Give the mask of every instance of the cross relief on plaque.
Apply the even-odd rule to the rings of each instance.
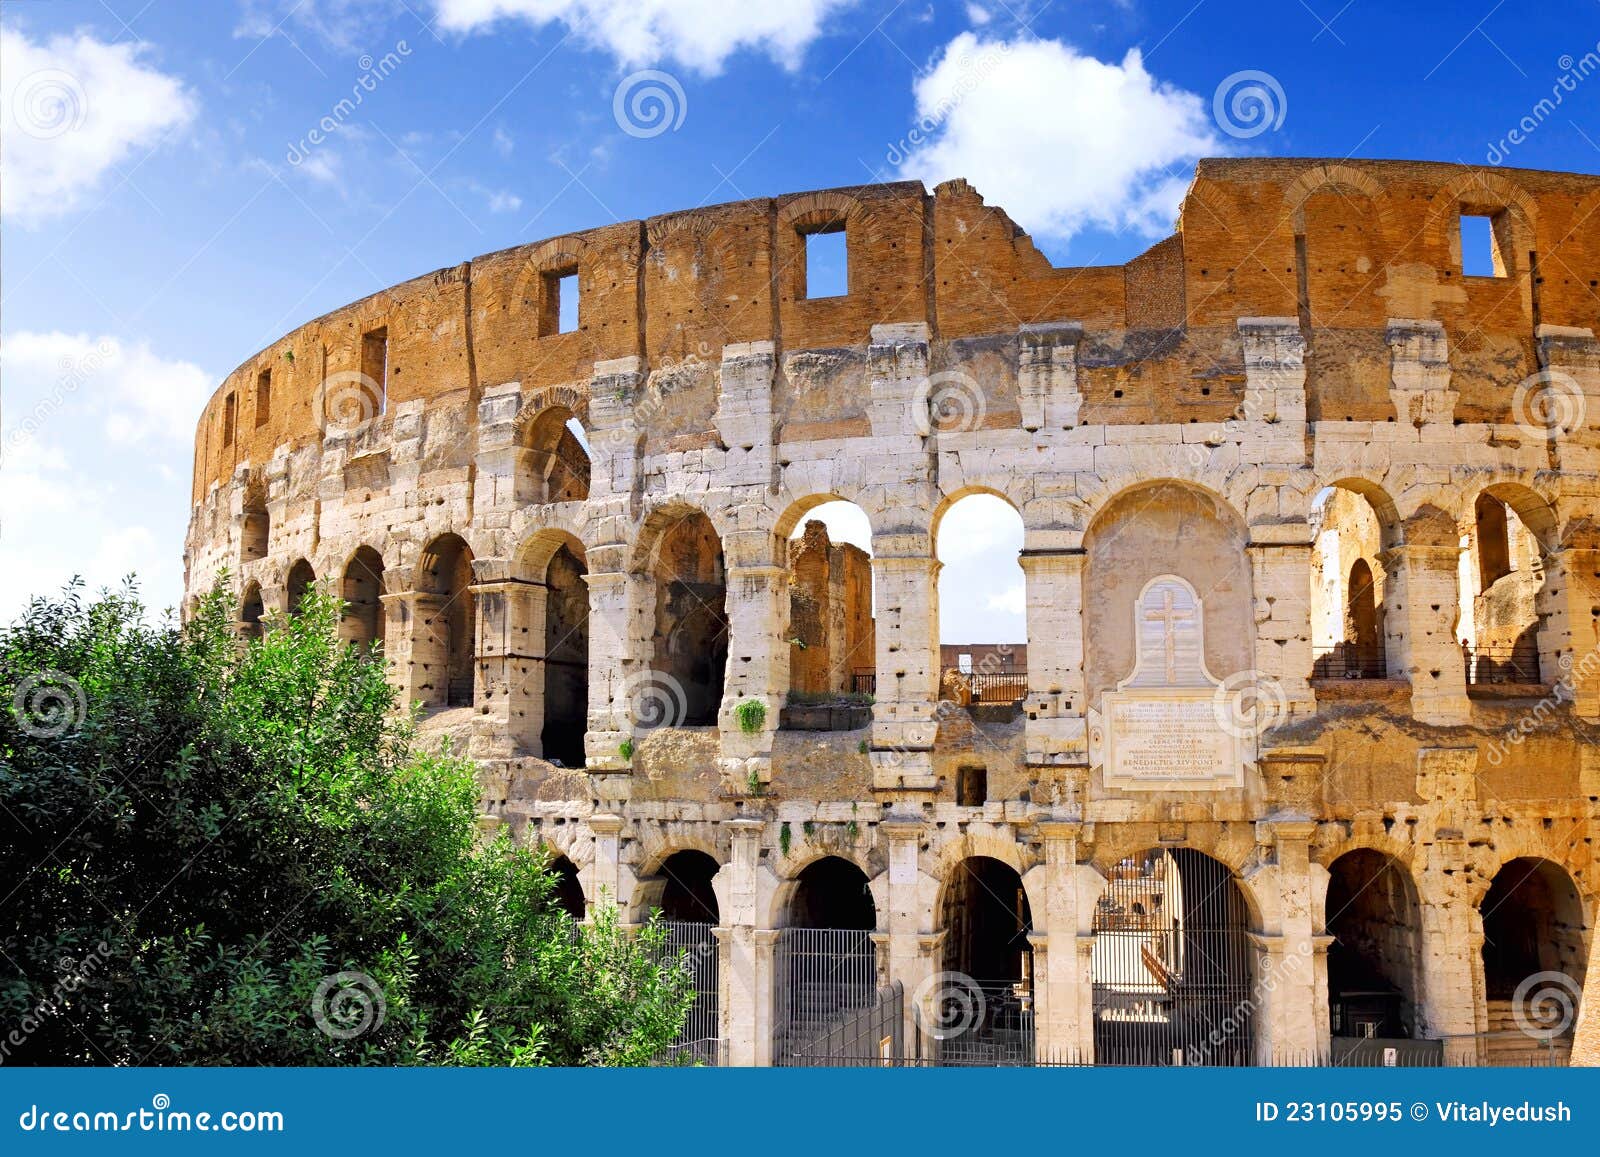
[[[1153,578],[1141,591],[1133,606],[1134,669],[1102,698],[1098,711],[1090,709],[1090,759],[1101,767],[1106,787],[1127,790],[1210,790],[1240,786],[1245,762],[1252,757],[1247,737],[1226,726],[1227,716],[1217,703],[1221,681],[1211,675],[1204,658],[1204,604],[1194,589],[1183,577],[1168,574]]]

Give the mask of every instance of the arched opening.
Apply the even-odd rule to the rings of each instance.
[[[527,450],[528,483],[525,489],[527,502],[538,504],[586,500],[589,494],[591,477],[590,452],[586,434],[572,411],[562,406],[552,405],[539,413],[528,425],[524,444]]]
[[[370,546],[362,546],[352,556],[346,566],[342,582],[342,597],[345,605],[341,623],[341,637],[365,652],[384,642],[385,618],[382,604],[384,564],[381,555]]]
[[[418,695],[425,707],[461,707],[473,704],[475,676],[475,600],[471,591],[473,554],[464,540],[455,534],[444,534],[428,545],[418,560],[415,583],[418,592],[412,653],[414,661],[422,666],[426,674]]]
[[[796,518],[787,544],[790,587],[790,716],[803,723],[810,718],[819,730],[824,714],[838,707],[865,709],[876,689],[871,527],[864,510],[851,502],[835,500],[805,507],[804,514]],[[837,729],[829,716],[828,729]]]
[[[1005,500],[992,494],[976,493],[959,499],[938,516],[934,530],[936,556],[939,560],[938,599],[940,699],[962,704],[996,707],[1009,712],[1027,696],[1027,633],[1025,580],[1019,561],[1025,532],[1020,514]]]
[[[549,861],[548,870],[553,877],[552,899],[556,906],[576,921],[582,921],[585,916],[585,899],[577,867],[565,855],[556,855]]]
[[[1365,1039],[1411,1039],[1416,1033],[1421,959],[1421,916],[1415,887],[1406,869],[1382,853],[1369,849],[1358,849],[1341,856],[1332,864],[1325,908],[1325,929],[1332,938],[1327,963],[1331,1030],[1333,1037]]]
[[[963,858],[946,884],[941,909],[945,933],[943,970],[961,977],[933,994],[946,1006],[928,1010],[941,1063],[998,1064],[1031,1063],[1034,1058],[1033,954],[1029,936],[1032,929],[1031,910],[1019,873],[1009,865],[988,856]]]
[[[1114,865],[1093,917],[1092,977],[1096,1063],[1107,1064],[1162,1065],[1249,1065],[1253,1063],[1253,951],[1249,937],[1247,904],[1231,869],[1193,848],[1162,848],[1126,858]]]
[[[1565,1055],[1570,1049],[1587,968],[1585,905],[1569,873],[1558,864],[1541,858],[1525,857],[1509,861],[1499,870],[1479,905],[1484,937],[1482,955],[1489,1036],[1485,1042],[1488,1063],[1516,1063],[1536,1053]]]
[[[777,1064],[823,1063],[812,1057],[817,1042],[875,1003],[877,992],[876,952],[871,935],[876,926],[876,910],[865,874],[856,865],[840,857],[826,856],[808,865],[794,882],[787,907],[788,922],[775,945],[776,998],[774,1056]]]
[[[267,507],[264,492],[260,487],[253,487],[246,492],[241,515],[241,531],[240,556],[242,563],[266,558],[269,550],[270,528],[270,517]]]
[[[286,584],[287,608],[288,614],[292,616],[298,614],[305,599],[315,581],[315,573],[310,563],[304,559],[300,559],[291,567]]]
[[[1341,483],[1324,489],[1312,512],[1312,605],[1313,679],[1386,678],[1387,668],[1384,603],[1388,577],[1381,560],[1391,537],[1385,521],[1389,500],[1379,492],[1363,493]]]
[[[546,569],[544,640],[545,669],[544,716],[541,731],[541,750],[544,758],[572,767],[582,767],[585,759],[584,741],[588,707],[588,589],[584,580],[587,573],[582,549],[564,543],[555,550]]]
[[[252,582],[246,586],[241,599],[240,608],[240,635],[246,639],[260,639],[263,634],[263,624],[264,606],[262,594],[259,584]]]
[[[708,517],[697,511],[677,516],[658,536],[650,563],[650,572],[656,583],[656,603],[652,661],[654,670],[681,688],[684,717],[676,723],[685,726],[715,726],[723,694],[729,643],[729,626],[726,611],[726,573],[720,538]]]
[[[672,1063],[716,1064],[720,1062],[719,971],[720,952],[714,929],[719,923],[719,906],[712,883],[720,868],[714,857],[700,850],[680,850],[667,857],[654,875],[641,881],[644,907],[656,910],[666,940],[661,949],[667,958],[679,961],[694,983],[695,999],[679,1037],[660,1060]]]
[[[1461,604],[1458,631],[1465,657],[1467,682],[1476,685],[1513,683],[1536,684],[1541,683],[1540,600],[1546,581],[1542,544],[1523,514],[1542,522],[1552,519],[1538,498],[1514,488],[1502,488],[1500,493],[1485,491],[1474,502],[1470,527],[1466,530],[1460,570]]]

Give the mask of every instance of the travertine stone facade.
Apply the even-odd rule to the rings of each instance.
[[[286,610],[309,574],[335,583],[352,605],[345,636],[383,644],[395,686],[465,735],[483,766],[487,823],[550,845],[577,868],[589,903],[608,896],[640,920],[685,850],[714,860],[720,1036],[732,1063],[768,1064],[782,1031],[783,950],[814,865],[832,856],[865,878],[880,978],[902,981],[913,1009],[977,934],[959,914],[967,864],[998,862],[1017,882],[1038,1051],[1093,1054],[1104,969],[1096,950],[1116,869],[1154,849],[1194,849],[1226,866],[1246,911],[1255,1059],[1327,1051],[1352,961],[1381,974],[1398,1008],[1380,1034],[1435,1040],[1452,1056],[1489,1059],[1523,1050],[1513,981],[1554,971],[1600,1000],[1593,936],[1600,882],[1600,529],[1600,178],[1419,163],[1225,159],[1200,164],[1174,235],[1123,266],[1058,269],[967,183],[878,185],[749,201],[614,225],[499,252],[392,287],[290,332],[229,375],[199,421],[187,563],[191,596],[229,573],[246,632]],[[1200,659],[1249,756],[1227,786],[1110,788],[1094,727],[1133,669],[1143,616],[1181,612],[1139,600],[1156,581],[1200,600]],[[1025,524],[1027,692],[1009,716],[942,704],[935,532],[951,503],[978,492],[1009,501]],[[872,523],[871,561],[828,553],[828,612],[816,622],[820,654],[798,650],[794,577],[818,542],[790,537],[817,504],[853,500]],[[790,689],[846,690],[843,656],[876,674],[870,724],[851,733],[780,729]],[[848,238],[849,294],[806,299],[805,235],[837,226]],[[1458,223],[1463,214],[1492,216],[1501,277],[1465,275]],[[577,274],[579,327],[559,333],[559,279]],[[1593,1016],[1580,1029],[1576,1055],[1596,1056]],[[871,622],[846,623],[871,581]]]

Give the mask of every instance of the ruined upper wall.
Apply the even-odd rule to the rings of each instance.
[[[1600,177],[1426,163],[1253,159],[1201,161],[1173,236],[1121,267],[1055,268],[1006,214],[960,180],[928,192],[917,182],[867,186],[740,202],[612,225],[490,254],[392,287],[299,327],[233,371],[210,400],[197,428],[194,501],[239,465],[321,438],[324,381],[360,371],[362,334],[385,327],[388,334],[388,406],[457,393],[471,414],[479,389],[517,380],[527,387],[587,381],[597,361],[638,356],[646,373],[677,374],[650,421],[667,442],[713,441],[714,373],[725,345],[770,339],[782,366],[776,399],[784,438],[838,437],[865,430],[864,352],[875,323],[925,322],[938,356],[984,377],[990,422],[1009,425],[1016,403],[1011,354],[1020,325],[1070,320],[1084,326],[1078,367],[1086,422],[1214,421],[1231,415],[1242,397],[1243,358],[1235,323],[1241,316],[1297,317],[1309,340],[1307,403],[1310,420],[1391,421],[1388,319],[1433,319],[1445,326],[1459,421],[1503,420],[1513,384],[1536,370],[1533,329],[1540,324],[1600,328],[1600,231],[1587,224],[1600,205]],[[849,248],[849,295],[804,299],[804,232],[843,222]],[[1463,213],[1492,216],[1505,277],[1463,276],[1457,222]],[[579,329],[540,336],[553,276],[571,270],[581,279]],[[257,414],[258,382],[268,373],[270,409]],[[232,395],[235,431],[229,440],[222,429]],[[805,371],[803,389],[786,380],[796,366]]]

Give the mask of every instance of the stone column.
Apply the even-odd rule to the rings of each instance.
[[[512,758],[519,755],[542,755],[541,737],[544,714],[544,629],[547,589],[544,585],[506,577],[480,582],[472,587],[477,615],[477,660],[480,690],[479,713],[474,719],[472,754],[478,758]],[[479,563],[481,569],[503,577],[507,567],[495,559]]]
[[[1326,952],[1330,938],[1317,934],[1309,846],[1317,826],[1309,821],[1262,822],[1276,846],[1276,863],[1272,878],[1277,890],[1278,927],[1276,934],[1266,930],[1255,938],[1259,953],[1253,996],[1257,1000],[1256,1051],[1258,1064],[1305,1063],[1328,1052],[1330,1032],[1327,1004]]]
[[[1094,1050],[1092,978],[1093,908],[1104,882],[1092,866],[1077,863],[1081,822],[1047,817],[1036,824],[1044,843],[1045,863],[1028,871],[1026,883],[1030,894],[1044,900],[1034,910],[1034,983],[1036,1006],[1037,1051],[1040,1059],[1092,1062]]]
[[[753,776],[762,783],[770,782],[772,742],[789,686],[789,574],[773,557],[779,545],[768,529],[729,533],[723,544],[727,562],[726,609],[730,632],[727,674],[718,718],[721,744],[720,770],[725,781],[743,785]],[[747,733],[739,714],[741,703],[759,702],[765,708],[759,725]]]
[[[899,549],[912,549],[916,553],[894,554],[876,553],[871,561],[875,590],[875,650],[876,682],[870,755],[876,788],[930,789],[936,785],[931,755],[937,731],[936,711],[939,693],[937,577],[940,567],[924,534],[919,545],[901,544]],[[874,541],[880,551],[896,549],[888,535]]]
[[[888,841],[887,912],[879,915],[879,930],[884,936],[879,948],[881,965],[886,964],[888,979],[902,982],[906,998],[904,1006],[906,1041],[910,1049],[917,1027],[915,1003],[919,995],[927,996],[925,982],[935,973],[934,957],[927,946],[929,938],[927,931],[931,915],[926,909],[925,898],[933,889],[923,887],[924,878],[919,868],[919,846],[925,827],[919,818],[902,815],[892,816],[879,824],[879,834]]]
[[[585,578],[589,593],[589,668],[588,729],[585,736],[586,766],[593,771],[625,771],[632,765],[622,753],[622,744],[632,741],[634,700],[648,693],[649,640],[653,616],[653,584],[646,578],[623,571],[626,547],[619,545],[591,548],[588,553],[591,568]]]
[[[1600,600],[1600,550],[1569,546],[1545,554],[1545,581],[1536,599],[1541,623],[1538,633],[1541,681],[1559,687],[1572,702],[1575,715],[1588,720],[1600,719],[1600,618],[1594,611]]]
[[[1384,608],[1388,675],[1411,680],[1413,716],[1420,722],[1448,726],[1470,722],[1463,655],[1454,633],[1459,603],[1458,549],[1447,545],[1402,544],[1380,553],[1379,560],[1385,571]]]
[[[436,593],[410,590],[383,595],[381,600],[388,615],[386,627],[386,652],[389,657],[390,679],[405,703],[420,702],[426,708],[444,706],[448,692],[448,645],[442,630],[434,625],[434,619],[445,609],[446,597]]]
[[[1078,425],[1083,396],[1078,386],[1076,357],[1083,330],[1081,322],[1024,324],[1019,327],[1019,347],[1017,377],[1021,425],[1028,431],[1072,429]]]
[[[1311,608],[1310,598],[1311,550],[1308,527],[1299,526],[1252,527],[1253,541],[1246,546],[1251,565],[1255,626],[1254,661],[1257,673],[1258,720],[1263,726],[1304,718],[1317,709],[1309,682],[1312,665]],[[1266,717],[1272,713],[1271,700],[1281,702],[1286,717],[1276,720]],[[1267,535],[1292,541],[1266,541]]]
[[[1441,322],[1434,320],[1400,319],[1391,318],[1387,320],[1386,339],[1391,349],[1391,396],[1399,422],[1419,427],[1425,439],[1445,440],[1452,436],[1454,413],[1460,393],[1453,389],[1448,351],[1448,340]]]
[[[723,925],[716,930],[720,947],[720,1032],[726,1044],[729,1065],[747,1067],[771,1063],[771,1014],[773,999],[771,959],[774,935],[757,928],[762,921],[757,906],[760,841],[765,825],[759,820],[740,819],[723,822],[731,837],[731,856],[719,875],[727,883],[717,890]]]
[[[1085,716],[1087,701],[1083,670],[1084,648],[1082,611],[1085,552],[1081,549],[1024,551],[1019,559],[1025,575],[1028,652],[1028,692],[1025,704],[1025,761],[1030,765],[1083,764],[1087,759]]]
[[[1476,1036],[1480,1029],[1483,933],[1478,914],[1466,892],[1466,842],[1459,831],[1440,831],[1426,853],[1426,862],[1418,882],[1422,924],[1418,1036],[1427,1039],[1443,1039],[1446,1064],[1473,1064],[1479,1060]]]
[[[583,873],[581,881],[590,907],[600,902],[603,895],[610,903],[623,907],[630,897],[622,893],[632,888],[625,888],[621,873],[621,833],[626,823],[621,816],[609,813],[599,813],[589,816],[587,823],[594,837],[594,860]]]

